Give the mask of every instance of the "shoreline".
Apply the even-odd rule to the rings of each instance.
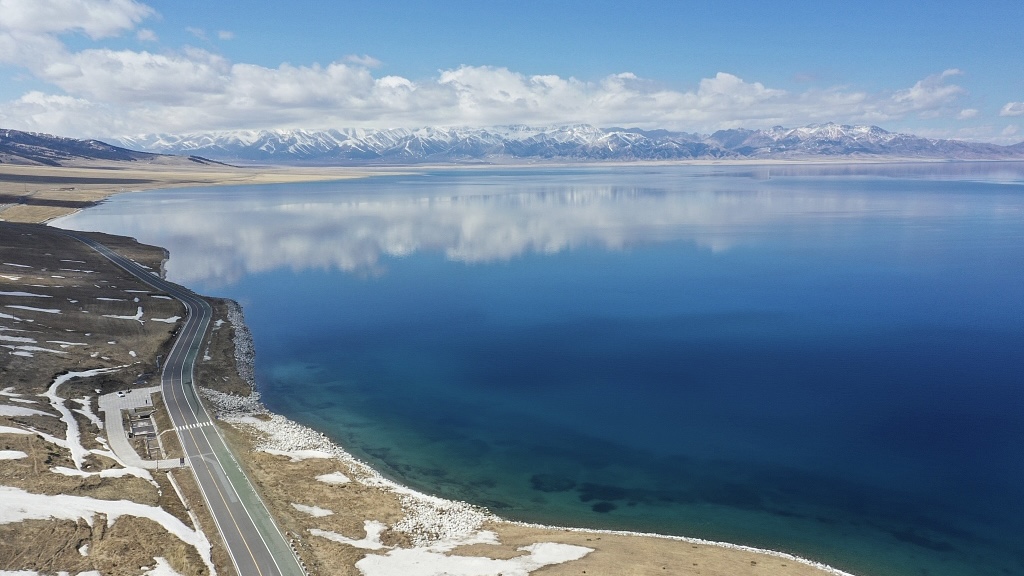
[[[0,164],[0,220],[25,223],[46,223],[96,205],[114,195],[160,189],[195,187],[210,187],[333,181],[405,173],[400,168],[312,167],[242,167],[227,165],[203,166],[166,164],[136,165],[129,163],[83,163],[79,165],[57,166],[40,166]]]
[[[249,384],[250,397],[227,394],[211,399],[205,389],[201,391],[224,422],[253,440],[261,434],[257,449],[269,454],[289,457],[293,463],[308,458],[327,458],[360,470],[355,480],[362,486],[391,494],[401,502],[402,519],[392,526],[409,535],[415,550],[429,550],[455,542],[460,546],[474,543],[472,536],[490,532],[489,524],[527,529],[529,542],[552,537],[541,532],[555,532],[568,534],[617,536],[631,539],[626,544],[610,548],[610,554],[630,555],[650,544],[641,541],[647,539],[712,547],[716,549],[734,551],[737,555],[726,554],[714,560],[726,564],[747,553],[784,560],[824,573],[842,576],[854,575],[822,563],[785,552],[682,536],[626,531],[553,526],[506,520],[484,508],[464,502],[444,499],[414,490],[384,476],[322,433],[267,410],[260,401],[254,378],[254,348],[239,306],[237,318],[228,318],[241,336],[237,342],[249,343],[247,351],[235,348],[233,368]],[[189,186],[262,184],[271,182],[228,181],[217,184],[194,182],[176,184],[146,185],[142,190]],[[315,179],[321,181],[392,173],[384,171],[356,175],[344,169],[337,171],[348,175]],[[106,198],[129,190],[107,190],[99,201],[73,208],[75,212],[95,204]],[[292,501],[303,497],[294,487],[286,493]],[[239,443],[231,440],[234,450],[243,449],[247,439]],[[278,511],[274,514],[276,522],[283,527],[285,520]],[[777,573],[788,574],[794,568],[784,569]],[[490,166],[499,169],[507,166]],[[303,531],[318,535],[315,531]]]
[[[852,169],[883,166],[988,165],[1024,163],[1023,159],[975,159],[963,160],[904,157],[793,157],[795,158],[607,161],[576,162],[564,161],[490,163],[475,163],[367,165],[241,165],[219,164],[199,166],[182,159],[177,164],[170,162],[134,165],[130,163],[84,162],[62,166],[43,166],[12,164],[0,164],[0,221],[45,223],[96,205],[114,195],[148,190],[191,187],[209,187],[332,181],[393,175],[422,173],[435,170],[507,170],[544,168],[579,169],[674,166],[712,167],[803,168],[831,169],[846,166]]]
[[[486,521],[526,528],[567,532],[649,538],[708,546],[727,550],[748,552],[798,563],[835,576],[857,576],[851,573],[817,561],[786,552],[732,543],[691,537],[632,531],[546,525],[505,519],[482,506],[423,493],[386,477],[371,466],[354,456],[324,433],[267,410],[255,385],[255,348],[240,304],[228,299],[231,324],[235,327],[235,362],[239,375],[253,386],[249,397],[228,394],[204,387],[199,388],[201,395],[212,405],[219,420],[238,427],[246,428],[264,436],[256,444],[255,450],[296,459],[329,457],[344,462],[366,474],[354,479],[364,485],[396,493],[402,500],[403,510],[407,515],[401,528],[413,533],[413,543],[418,546],[430,546],[442,541],[463,539],[482,529]]]

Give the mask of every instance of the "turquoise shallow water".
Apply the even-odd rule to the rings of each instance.
[[[648,168],[443,172],[342,183],[169,191],[124,195],[58,224],[132,235],[170,249],[169,276],[200,291],[240,300],[256,339],[260,388],[270,408],[324,431],[392,477],[427,491],[483,504],[506,516],[533,521],[692,535],[791,551],[862,574],[1024,574],[1024,463],[1019,449],[1024,434],[1024,172],[1019,165],[786,168]]]

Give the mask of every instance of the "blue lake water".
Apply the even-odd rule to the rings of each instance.
[[[269,408],[325,432],[391,477],[428,492],[485,505],[503,516],[536,522],[689,535],[790,551],[863,575],[1024,575],[1024,164],[962,164],[796,167],[641,167],[440,171],[333,183],[174,190],[122,195],[56,224],[128,235],[169,249],[168,277],[201,292],[241,301],[256,341],[259,387]]]

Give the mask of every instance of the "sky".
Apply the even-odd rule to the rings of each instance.
[[[871,125],[924,136],[1009,144],[1024,141],[1024,1],[988,0],[983,3],[891,0],[655,1],[394,1],[248,0],[244,2],[175,0],[0,0],[0,127],[90,138],[166,133],[295,128],[415,128],[423,126],[553,125],[574,123],[709,133],[722,128],[760,128],[830,122]]]

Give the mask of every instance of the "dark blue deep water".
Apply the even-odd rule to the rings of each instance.
[[[790,551],[863,575],[1024,575],[1024,167],[1018,164],[790,167],[687,167],[453,171],[302,185],[162,191],[123,195],[56,224],[129,235],[170,249],[169,277],[201,292],[240,300],[257,341],[259,388],[270,408],[323,431],[386,474],[418,489],[487,506],[503,516],[535,522],[682,534]]]

